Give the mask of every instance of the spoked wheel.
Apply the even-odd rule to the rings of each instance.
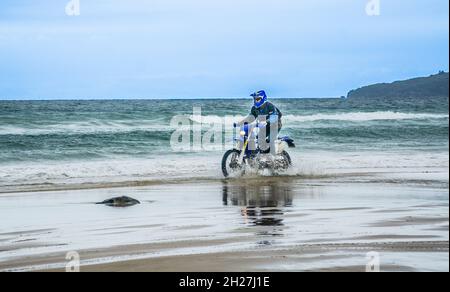
[[[226,152],[222,160],[222,166],[223,176],[228,177],[241,171],[242,167],[239,163],[239,157],[241,153],[241,152],[235,149]]]
[[[283,150],[282,155],[287,162],[289,167],[290,166],[292,165],[292,160],[288,152],[284,151]]]
[[[285,151],[283,151],[279,156],[276,161],[276,169],[279,170],[285,171],[289,169],[290,166],[292,166],[292,161],[290,155]]]

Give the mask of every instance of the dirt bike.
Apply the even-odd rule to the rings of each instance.
[[[258,134],[262,126],[258,125],[254,126],[246,124],[240,128],[239,137],[234,136],[235,147],[224,154],[222,161],[222,170],[224,177],[228,177],[246,173],[245,172],[249,167],[250,169],[263,170],[267,169],[276,172],[282,172],[287,171],[292,164],[291,158],[287,151],[288,148],[295,148],[294,140],[287,136],[277,138],[273,144],[275,147],[275,151],[265,151],[261,150],[258,144]],[[249,143],[253,143],[253,147],[249,147]]]

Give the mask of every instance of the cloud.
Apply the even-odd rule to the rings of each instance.
[[[279,96],[328,96],[345,94],[349,89],[370,83],[432,73],[440,69],[448,70],[448,1],[436,0],[382,0],[382,14],[378,17],[368,17],[365,13],[366,0],[310,0],[306,1],[284,0],[207,0],[128,0],[81,0],[81,16],[68,18],[64,10],[67,1],[41,0],[2,0],[0,7],[0,96],[37,98],[54,96],[71,98],[83,96],[96,97],[158,96],[163,97],[186,94],[186,97],[209,96],[217,94],[236,96],[241,91],[247,92],[252,86],[272,88]]]

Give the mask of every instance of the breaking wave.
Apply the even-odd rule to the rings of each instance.
[[[330,114],[318,114],[301,116],[295,115],[288,115],[285,117],[287,122],[303,122],[324,121],[328,120],[333,121],[344,121],[355,122],[370,121],[393,120],[416,120],[439,119],[448,119],[450,115],[446,114],[437,114],[415,113],[406,113],[387,111],[381,111],[379,112],[354,112],[350,113]]]

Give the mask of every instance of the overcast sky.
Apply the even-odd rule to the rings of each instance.
[[[65,6],[70,0],[0,0],[0,99],[141,98],[245,97],[252,91],[265,88],[270,95],[280,97],[327,97],[345,95],[350,89],[377,82],[385,82],[430,74],[449,69],[449,0],[381,0],[381,15],[368,17],[366,9],[367,0],[113,0],[80,0],[80,16],[66,16]]]

